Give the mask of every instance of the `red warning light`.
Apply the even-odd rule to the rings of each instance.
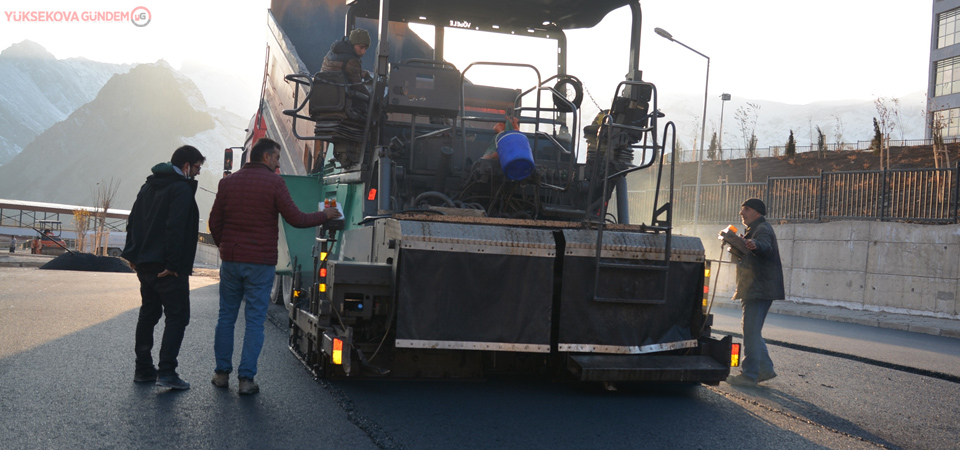
[[[331,358],[333,363],[337,365],[342,365],[342,359],[343,341],[338,338],[334,338],[333,341]]]
[[[378,189],[373,188],[369,191],[368,195],[367,200],[372,201],[376,200],[377,190]]]
[[[731,367],[738,367],[740,362],[740,356],[741,344],[737,343],[731,343]]]

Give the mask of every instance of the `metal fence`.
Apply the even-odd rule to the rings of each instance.
[[[819,176],[787,177],[770,178],[764,183],[742,183],[700,184],[699,223],[738,223],[740,205],[745,199],[754,197],[763,199],[767,207],[767,220],[780,223],[820,222],[834,220],[872,220],[929,223],[958,223],[959,165],[948,169],[906,169],[841,172],[824,172]],[[674,192],[673,223],[693,223],[696,185],[685,184]],[[653,190],[637,190],[627,193],[630,203],[631,221],[635,223],[650,223],[654,194]],[[665,203],[669,194],[668,190],[661,190],[660,204]]]
[[[824,150],[828,152],[849,151],[858,151],[871,150],[873,141],[858,141],[842,143],[825,143]],[[725,148],[717,150],[713,158],[710,158],[708,150],[704,148],[704,160],[721,160],[744,159],[747,153],[745,148]],[[785,145],[762,148],[755,148],[753,156],[757,158],[766,157],[777,157],[786,155]],[[908,140],[890,140],[887,144],[891,147],[906,147],[932,145],[933,139],[910,139]],[[692,162],[697,160],[698,149],[686,149],[679,152],[679,162]],[[815,145],[796,145],[796,153],[805,153],[819,151]],[[960,136],[943,137],[944,144],[960,143]]]

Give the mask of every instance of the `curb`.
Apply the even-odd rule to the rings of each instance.
[[[916,315],[911,315],[866,311],[858,311],[837,307],[789,302],[790,301],[775,301],[770,309],[770,313],[861,325],[882,328],[960,339],[960,321],[948,319],[942,319]],[[740,310],[739,304],[732,301],[714,301],[714,306],[719,308]]]
[[[45,255],[19,254],[0,254],[0,267],[5,267],[22,268],[29,267],[38,268],[55,258],[53,256]]]

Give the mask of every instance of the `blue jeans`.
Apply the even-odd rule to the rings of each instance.
[[[245,330],[238,374],[240,378],[254,378],[257,372],[257,361],[264,342],[264,324],[270,300],[269,296],[275,275],[275,266],[270,265],[222,261],[220,272],[220,302],[219,315],[215,334],[214,349],[216,361],[216,372],[230,373],[233,368],[232,361],[234,342],[234,330],[242,300],[246,299],[245,314]]]
[[[774,367],[761,333],[765,320],[773,300],[753,299],[742,299],[741,305],[742,311],[742,328],[744,352],[744,356],[741,366],[741,371],[743,375],[755,381],[761,373],[770,374],[774,372]]]

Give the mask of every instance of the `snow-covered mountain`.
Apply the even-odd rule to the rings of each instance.
[[[65,119],[80,106],[94,99],[107,80],[114,75],[127,72],[131,66],[101,63],[79,58],[58,60],[38,44],[27,40],[11,46],[0,52],[0,94],[0,165],[8,162],[41,133],[54,124]]]
[[[0,198],[7,198],[91,205],[92,188],[97,182],[120,178],[122,184],[115,207],[125,208],[131,205],[137,188],[155,162],[166,161],[174,148],[185,143],[195,145],[208,156],[208,169],[201,174],[201,187],[215,191],[223,149],[241,143],[249,117],[237,116],[251,113],[256,105],[259,88],[226,73],[191,63],[178,72],[164,62],[137,66],[105,64],[81,59],[58,60],[36,43],[24,41],[0,52],[0,153]],[[821,102],[796,105],[735,97],[723,107],[723,148],[742,148],[743,142],[736,111],[749,103],[761,106],[756,111],[756,131],[759,147],[784,146],[792,129],[799,147],[816,140],[816,126],[820,127],[828,143],[835,143],[839,133],[846,144],[873,138],[873,118],[878,115],[873,101],[860,100]],[[677,137],[683,150],[690,151],[699,139],[703,100],[702,95],[662,92],[657,106],[677,127]],[[892,139],[923,139],[925,96],[920,92],[899,98],[900,125],[892,132]],[[706,142],[720,127],[721,99],[709,98]],[[584,102],[583,121],[592,121],[598,106],[591,101]],[[205,190],[197,194],[202,208],[208,209],[214,196]]]
[[[142,64],[110,79],[94,99],[39,135],[8,163],[0,167],[0,197],[17,199],[92,206],[95,186],[99,183],[118,183],[119,187],[114,198],[113,208],[130,209],[140,186],[156,163],[167,161],[177,147],[187,144],[197,147],[208,159],[198,178],[201,190],[196,194],[203,218],[209,212],[221,173],[223,149],[236,144],[243,138],[246,120],[225,110],[208,108],[200,91],[190,79],[176,71],[164,61],[152,64]]]

